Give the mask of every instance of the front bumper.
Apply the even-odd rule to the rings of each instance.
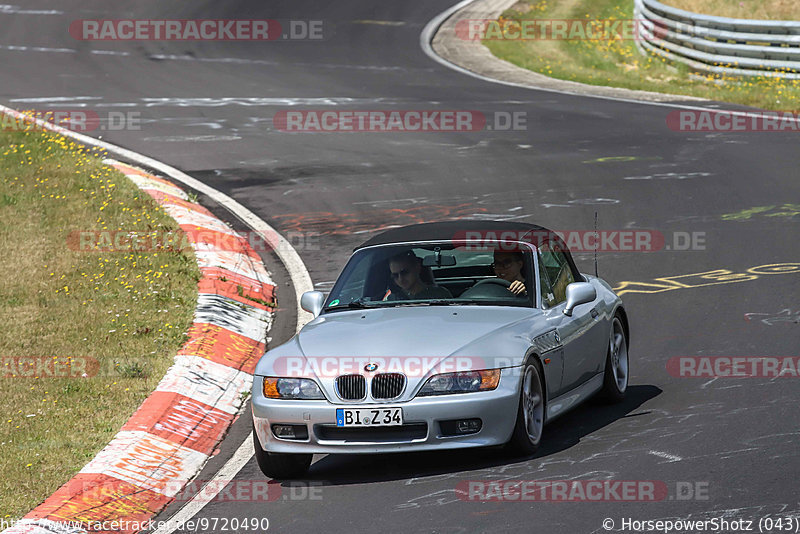
[[[334,404],[325,400],[281,400],[265,398],[263,394],[263,377],[256,376],[253,383],[252,408],[255,431],[264,450],[275,453],[379,453],[451,449],[498,445],[508,442],[514,429],[519,401],[520,376],[511,369],[504,369],[498,386],[494,391],[415,398],[405,402]],[[368,428],[355,432],[340,432],[336,427],[336,408],[365,408],[390,406],[403,408],[404,429],[393,427],[378,427],[373,434]],[[440,423],[447,420],[481,418],[482,426],[478,433],[445,437]],[[275,437],[271,428],[273,424],[286,424],[305,425],[308,431],[308,440],[289,440]],[[393,428],[398,431],[380,430]]]

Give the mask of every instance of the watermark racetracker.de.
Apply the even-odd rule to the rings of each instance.
[[[525,41],[548,40],[584,41],[642,40],[642,20],[632,19],[559,19],[534,18],[530,19],[505,19],[501,20],[489,19],[462,19],[455,24],[455,33],[457,38],[468,41]],[[653,32],[656,37],[660,34],[658,29]]]
[[[709,500],[709,483],[705,481],[680,481],[673,483],[657,480],[463,480],[456,485],[456,493],[460,500],[471,502],[656,502],[667,500],[700,501]]]
[[[800,357],[793,356],[680,356],[671,358],[667,361],[666,368],[670,376],[682,378],[800,378]]]
[[[299,378],[314,376],[321,378],[335,378],[341,375],[372,373],[401,373],[410,378],[420,378],[430,374],[457,373],[468,374],[474,370],[481,370],[493,367],[511,366],[513,362],[509,359],[496,358],[491,360],[473,356],[374,356],[370,357],[328,356],[315,357],[309,356],[285,356],[276,358],[270,362],[270,374],[278,377]]]
[[[520,131],[527,130],[527,111],[501,111],[485,112],[474,110],[433,110],[429,109],[409,110],[304,110],[290,109],[278,111],[273,118],[273,127],[278,131],[289,133],[317,133],[402,132],[467,132],[490,131]]]
[[[108,358],[101,360],[87,356],[8,356],[0,356],[0,378],[38,379],[53,378],[83,379],[97,377],[147,377],[152,364],[148,358],[142,357],[127,356],[118,359]]]
[[[80,19],[72,21],[69,27],[69,33],[75,40],[104,41],[264,41],[287,40],[318,41],[326,39],[328,35],[325,23],[321,20],[232,19]]]
[[[175,482],[175,502],[258,502],[291,501],[323,501],[323,483],[314,481],[305,482],[297,481],[288,481],[284,483],[278,483],[272,480],[262,479],[253,480],[247,479],[234,479],[194,480],[184,487],[180,488],[181,482]]]
[[[684,251],[706,250],[706,232],[692,232],[676,231],[666,235],[660,231],[647,229],[583,229],[579,230],[506,231],[486,230],[465,231],[456,233],[453,237],[453,244],[466,250],[475,250],[492,249],[500,251],[514,251],[519,249],[518,243],[528,243],[538,248],[548,244],[558,246],[562,243],[573,253],[586,252],[654,252],[663,250]]]
[[[672,131],[687,132],[800,132],[800,115],[794,112],[786,111],[750,111],[746,112],[723,110],[676,110],[669,113],[666,118],[667,127]]]
[[[127,112],[107,110],[100,111],[82,108],[84,109],[77,109],[22,110],[20,115],[0,114],[0,130],[7,131],[46,131],[48,125],[53,125],[72,131],[81,132],[104,131],[141,131],[142,118],[140,112]]]
[[[223,252],[236,252],[248,247],[257,252],[270,252],[292,247],[294,250],[319,251],[321,246],[317,232],[284,231],[284,239],[279,239],[279,234],[270,235],[262,232],[248,231],[233,233],[206,228],[185,226],[179,231],[160,230],[146,231],[120,230],[73,230],[66,236],[67,246],[72,250],[82,252],[107,253],[131,253],[154,252],[180,253],[196,250]]]

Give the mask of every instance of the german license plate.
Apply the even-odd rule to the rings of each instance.
[[[350,409],[340,408],[336,410],[336,421],[337,427],[354,427],[377,426],[394,426],[403,424],[402,408],[368,408]]]

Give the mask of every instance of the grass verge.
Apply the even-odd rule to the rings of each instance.
[[[765,2],[754,0],[660,0],[664,4],[696,13],[725,17],[768,20],[800,20],[800,4],[795,0],[772,0]]]
[[[660,58],[640,54],[633,39],[617,40],[486,40],[482,41],[495,56],[527,69],[555,78],[590,84],[692,96],[747,105],[763,109],[797,112],[800,108],[800,80],[786,80],[766,78],[744,78],[704,76],[693,73],[684,65],[673,65]],[[501,24],[509,20],[546,19],[628,20],[633,19],[633,2],[628,0],[527,0],[519,2],[500,16]]]
[[[18,519],[56,490],[103,448],[153,389],[168,368],[191,323],[197,295],[196,283],[200,275],[192,252],[85,252],[68,245],[68,235],[75,230],[181,231],[175,222],[148,196],[117,171],[102,164],[97,154],[53,133],[38,131],[0,131],[0,247],[0,315],[3,327],[0,331],[0,379],[3,391],[0,401],[0,511],[4,518]]]

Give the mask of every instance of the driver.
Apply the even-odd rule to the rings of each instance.
[[[410,250],[394,256],[389,260],[390,275],[394,283],[400,290],[392,292],[383,299],[388,301],[430,299],[451,299],[452,295],[446,288],[427,284],[421,279],[422,267],[422,260]]]
[[[510,282],[509,291],[518,296],[526,295],[525,279],[522,274],[524,262],[524,256],[522,252],[514,251],[494,251],[494,260],[492,266],[497,277]]]

